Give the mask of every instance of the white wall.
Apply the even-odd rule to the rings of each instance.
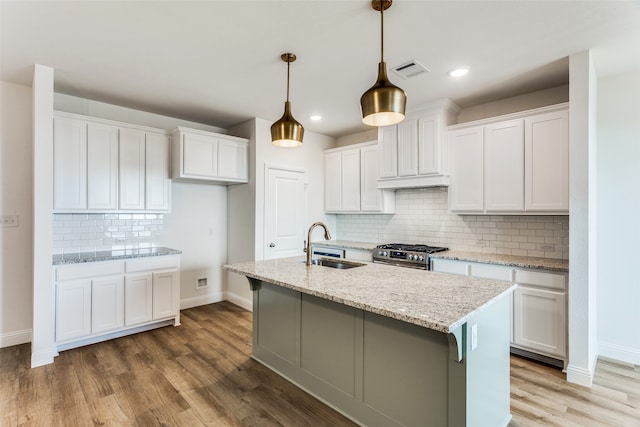
[[[372,128],[365,131],[359,132],[354,134],[342,136],[336,139],[335,147],[341,147],[361,143],[379,139],[378,138],[378,127]]]
[[[0,228],[0,347],[10,346],[31,341],[33,286],[33,218],[32,213],[33,205],[31,196],[33,183],[32,150],[32,88],[5,82],[0,82],[0,215],[19,215],[19,226],[14,228]]]
[[[640,182],[640,69],[639,70],[598,80],[598,105],[597,188],[598,192],[597,209],[597,234],[598,244],[597,248],[598,280],[597,299],[599,354],[604,356],[640,366],[640,333],[637,328],[640,323],[640,283],[636,266],[640,257],[640,192],[637,187]]]
[[[276,147],[271,144],[270,127],[272,123],[263,119],[256,118],[230,129],[231,133],[250,139],[250,156],[251,160],[250,183],[239,187],[244,188],[230,189],[229,196],[229,234],[232,238],[228,255],[229,263],[264,259],[264,208],[265,164],[305,170],[307,179],[306,226],[316,221],[324,221],[335,235],[336,226],[335,215],[325,215],[324,210],[324,150],[335,146],[335,138],[311,132],[305,132],[303,147],[289,149]],[[227,299],[248,309],[252,307],[252,296],[246,279],[234,273],[227,273]],[[322,238],[321,230],[315,230],[312,240]]]

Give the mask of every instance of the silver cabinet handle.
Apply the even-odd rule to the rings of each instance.
[[[276,246],[276,244],[274,243],[270,243],[269,246],[270,247],[272,248]]]

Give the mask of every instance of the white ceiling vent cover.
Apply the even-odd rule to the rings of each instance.
[[[416,60],[412,60],[391,69],[392,71],[404,79],[407,79],[421,74],[430,72],[430,70]]]

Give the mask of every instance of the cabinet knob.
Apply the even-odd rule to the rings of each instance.
[[[274,243],[270,243],[269,246],[271,248],[275,247],[277,245]]]

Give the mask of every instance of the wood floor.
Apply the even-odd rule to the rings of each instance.
[[[296,426],[354,426],[351,422],[251,359],[251,313],[225,302],[182,311],[182,326],[165,328],[62,352],[53,365],[29,369],[30,348],[28,344],[0,349],[0,426]],[[599,361],[594,388],[589,389],[567,384],[561,371],[512,356],[511,363],[511,408],[513,415],[512,427],[535,426],[640,426],[640,367],[622,365],[604,361]]]

